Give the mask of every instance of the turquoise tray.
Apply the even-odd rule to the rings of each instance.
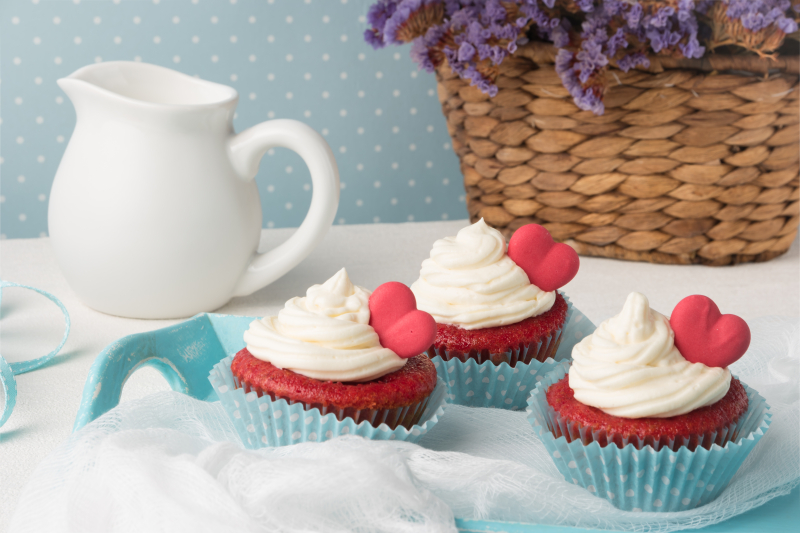
[[[214,365],[228,355],[238,352],[244,345],[242,334],[255,318],[216,314],[200,314],[184,322],[154,331],[126,336],[112,343],[101,352],[90,369],[73,431],[77,430],[117,405],[125,382],[137,369],[147,366],[156,368],[164,377],[172,389],[205,401],[216,401],[217,397],[208,379],[209,372]],[[800,521],[800,491],[796,488],[789,495],[771,500],[767,504],[719,524],[698,530],[704,533],[714,533],[756,531],[763,532],[792,530]],[[585,533],[587,529],[529,524],[456,518],[456,526],[462,532],[551,533]]]

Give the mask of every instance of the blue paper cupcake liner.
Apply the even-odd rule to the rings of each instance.
[[[593,332],[596,327],[579,311],[574,309],[568,297],[562,293],[568,305],[565,326],[536,345],[528,348],[536,353],[547,353],[554,344],[558,347],[554,357],[547,357],[543,362],[535,358],[528,363],[517,362],[513,367],[504,361],[498,365],[490,361],[479,363],[473,359],[468,359],[464,362],[455,357],[446,360],[437,355],[431,358],[435,365],[439,376],[447,386],[447,402],[473,407],[490,407],[517,410],[525,409],[528,396],[535,385],[539,381],[562,360],[571,360],[572,348],[579,340]]]
[[[416,442],[436,424],[444,412],[446,387],[440,378],[429,398],[419,422],[410,429],[400,426],[393,430],[387,424],[381,424],[376,427],[365,421],[358,423],[348,417],[340,422],[332,412],[323,416],[317,408],[307,409],[300,403],[289,404],[285,399],[273,400],[267,395],[258,396],[256,392],[245,393],[239,386],[230,369],[233,356],[228,356],[214,366],[209,375],[209,379],[245,447],[252,449],[290,445],[308,441],[322,442],[344,434],[357,435],[373,440],[398,440]]]
[[[566,375],[569,369],[568,362],[561,362],[535,388],[528,401],[528,419],[561,473],[568,481],[585,488],[590,492],[609,501],[620,510],[639,512],[669,512],[689,510],[714,500],[724,490],[747,456],[768,429],[772,418],[768,405],[758,393],[743,383],[749,401],[748,410],[734,426],[735,438],[723,446],[712,444],[709,450],[700,446],[693,451],[684,446],[674,451],[667,445],[657,451],[648,445],[638,449],[631,443],[621,448],[613,444],[601,447],[596,441],[586,445],[578,439],[568,443],[564,436],[556,438],[550,428],[564,423],[560,416],[547,403],[546,390]]]

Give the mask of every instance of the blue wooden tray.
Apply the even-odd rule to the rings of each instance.
[[[172,389],[205,401],[216,401],[217,397],[208,379],[209,372],[214,365],[226,356],[237,352],[244,347],[243,333],[255,318],[216,314],[200,314],[184,322],[154,331],[126,336],[112,343],[101,352],[90,369],[73,431],[77,430],[116,406],[119,402],[122,390],[127,379],[140,367],[151,366],[160,371]],[[796,489],[789,495],[774,499],[765,505],[722,523],[699,530],[705,533],[760,531],[787,531],[800,522],[800,490]],[[547,533],[580,533],[588,530],[577,528],[456,518],[456,524],[460,531],[520,533],[524,532]]]

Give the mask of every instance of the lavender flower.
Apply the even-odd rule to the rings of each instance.
[[[498,92],[494,81],[504,60],[517,51],[518,46],[536,38],[554,43],[557,50],[556,70],[578,107],[602,114],[607,69],[613,65],[624,71],[649,65],[648,53],[690,58],[702,58],[709,46],[734,45],[767,57],[782,44],[785,34],[797,32],[800,4],[791,0],[413,0],[378,0],[368,9],[367,20],[370,27],[365,33],[365,40],[374,47],[411,42],[411,56],[421,69],[431,72],[445,63],[460,77],[491,96]]]

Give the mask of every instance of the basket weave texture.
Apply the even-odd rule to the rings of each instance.
[[[744,57],[742,64],[723,57],[703,61],[652,59],[650,70],[609,71],[610,86],[605,97],[605,114],[601,116],[577,108],[554,70],[554,49],[540,42],[523,46],[500,66],[497,95],[492,99],[456,76],[446,65],[437,70],[438,92],[456,154],[460,157],[471,221],[481,218],[510,237],[516,229],[531,222],[544,225],[556,240],[567,242],[581,254],[660,263],[722,265],[768,260],[786,252],[796,236],[800,211],[799,199],[800,116],[797,66],[790,60],[781,61],[782,73],[756,74],[768,61]],[[739,67],[755,72],[717,73]]]

